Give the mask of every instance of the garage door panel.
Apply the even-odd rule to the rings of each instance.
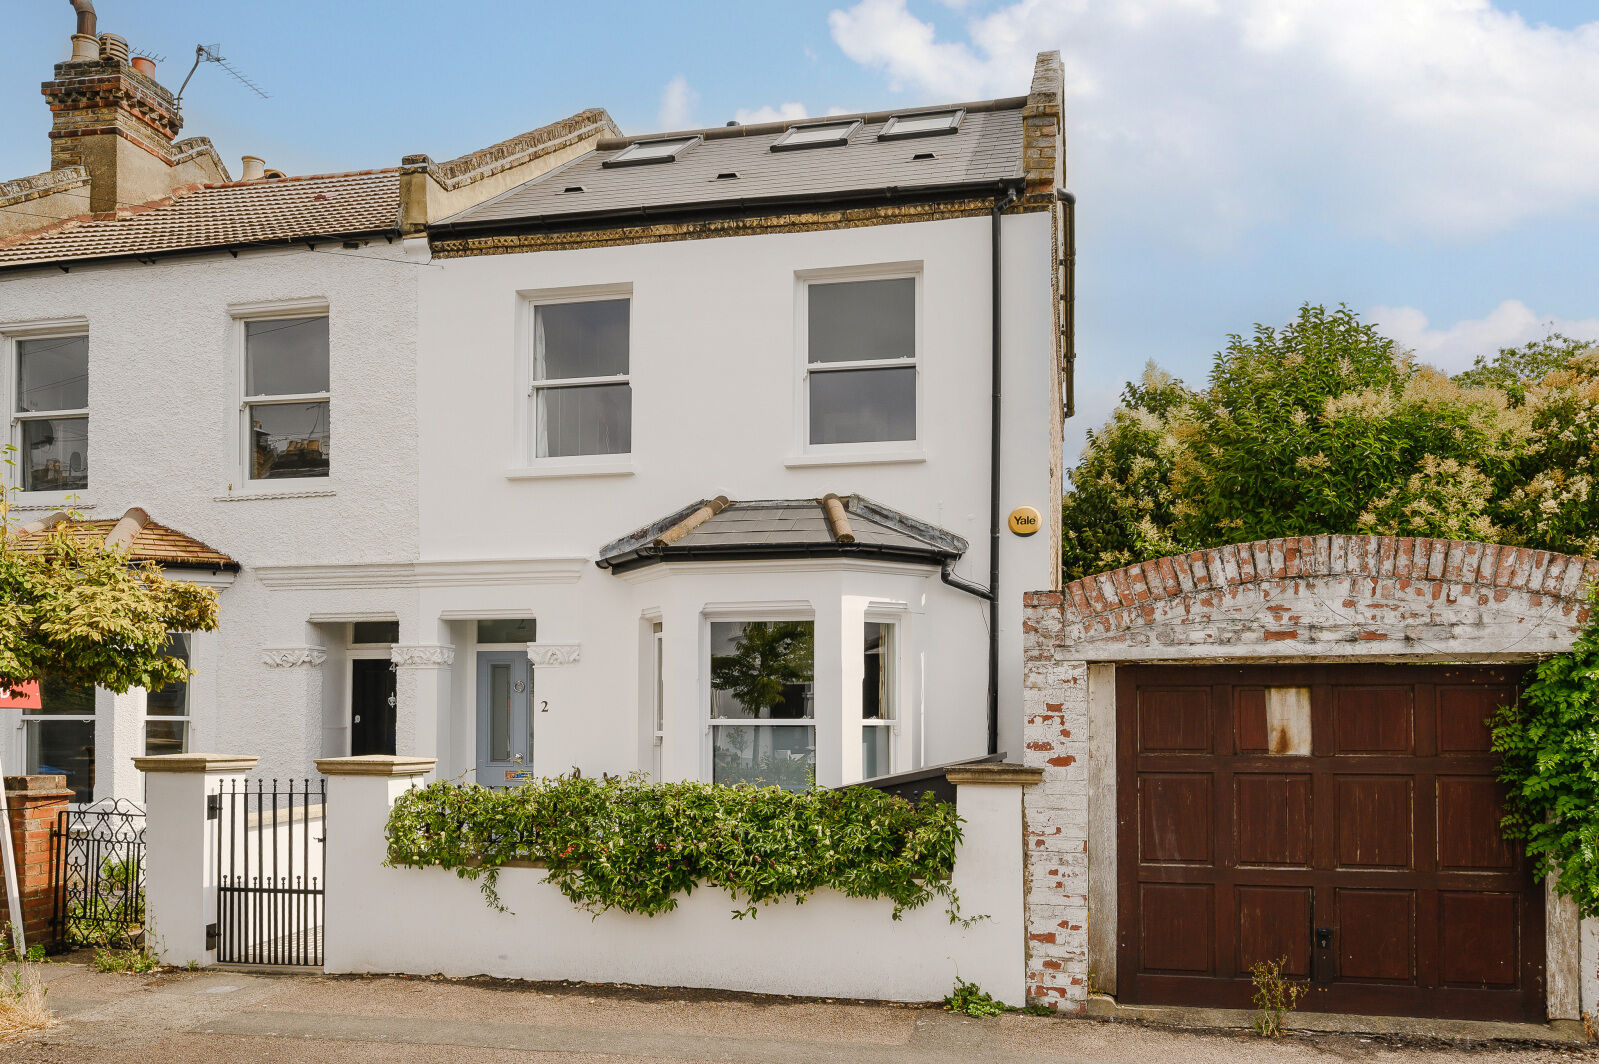
[[[1140,893],[1141,921],[1140,966],[1144,971],[1171,973],[1214,973],[1214,925],[1215,919],[1214,888],[1207,884],[1143,884]]]
[[[1342,775],[1335,778],[1335,814],[1337,837],[1337,863],[1340,868],[1410,869],[1413,865],[1414,786],[1409,776]]]
[[[1520,914],[1521,897],[1508,893],[1479,893],[1446,891],[1438,894],[1439,980],[1448,985],[1512,988],[1518,984],[1521,961]]]
[[[1416,977],[1416,895],[1412,890],[1340,890],[1334,892],[1337,915],[1335,950],[1338,961],[1337,975],[1342,979],[1349,980],[1412,983]]]
[[[1333,728],[1336,754],[1408,754],[1415,750],[1414,690],[1409,687],[1389,686],[1335,687],[1333,694]]]
[[[1502,837],[1499,826],[1503,813],[1504,786],[1492,777],[1446,777],[1436,779],[1437,799],[1436,803],[1438,862],[1440,871],[1461,871],[1510,870],[1518,866],[1515,851]]]
[[[1212,750],[1211,692],[1205,688],[1154,688],[1140,691],[1138,700],[1139,750],[1146,753],[1206,753]]]
[[[1516,695],[1514,686],[1498,684],[1484,685],[1440,685],[1437,689],[1437,741],[1440,754],[1487,753],[1491,751],[1491,732],[1486,721],[1499,707],[1514,702]]]
[[[1210,865],[1213,860],[1214,812],[1212,776],[1204,773],[1150,773],[1139,779],[1140,827],[1139,859],[1146,863],[1181,863]]]
[[[1249,964],[1282,958],[1290,975],[1313,985],[1307,1009],[1447,1017],[1542,1020],[1544,1009],[1544,896],[1519,851],[1499,838],[1502,789],[1485,719],[1514,696],[1523,670],[1503,667],[1345,663],[1321,665],[1117,666],[1120,919],[1118,985],[1127,1002],[1251,1008]]]
[[[1308,866],[1312,857],[1312,777],[1307,774],[1272,774],[1238,773],[1233,776],[1234,796],[1234,859],[1239,865]]]
[[[1238,886],[1234,889],[1236,905],[1235,939],[1237,943],[1236,972],[1245,973],[1255,963],[1263,961],[1283,961],[1286,975],[1306,979],[1310,974],[1312,931],[1312,889],[1307,887]]]

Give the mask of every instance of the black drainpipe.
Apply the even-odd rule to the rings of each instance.
[[[1075,416],[1075,260],[1076,255],[1075,236],[1075,217],[1076,199],[1074,194],[1064,189],[1057,189],[1056,196],[1065,208],[1065,238],[1063,251],[1062,318],[1064,377],[1064,418],[1069,419]]]
[[[991,755],[998,753],[999,697],[999,597],[1001,520],[1002,340],[1002,262],[1002,213],[1018,198],[1018,190],[1013,185],[991,207],[991,413],[990,466],[990,558],[988,587],[984,589],[953,574],[954,559],[947,560],[940,571],[944,583],[988,601],[988,680],[987,689],[988,735],[987,751]]]
[[[1002,271],[1001,260],[1003,211],[1017,199],[1017,189],[1011,188],[994,206],[991,213],[991,250],[992,264],[991,287],[991,441],[990,528],[988,686],[988,754],[998,753],[999,699],[999,616],[1001,513],[1002,339]]]

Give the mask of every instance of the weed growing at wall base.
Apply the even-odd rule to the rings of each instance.
[[[511,862],[535,862],[546,868],[548,878],[574,905],[597,914],[613,908],[649,916],[667,912],[698,886],[721,887],[743,906],[733,915],[753,917],[760,906],[790,897],[798,904],[823,887],[856,897],[891,900],[894,919],[938,895],[949,902],[952,921],[961,922],[951,879],[962,823],[952,804],[926,795],[915,804],[870,788],[792,792],[773,787],[729,786],[697,782],[651,783],[635,775],[624,779],[555,778],[503,790],[441,781],[408,791],[397,800],[386,826],[388,866],[441,866],[480,883],[488,903],[503,910],[497,890],[498,871]]]

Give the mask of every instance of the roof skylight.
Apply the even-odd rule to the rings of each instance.
[[[846,144],[849,138],[862,123],[858,119],[790,127],[771,146],[771,151],[779,151]]]
[[[952,134],[957,133],[965,109],[950,109],[946,110],[893,116],[878,135],[878,139],[906,139],[916,137]]]
[[[663,163],[673,161],[689,148],[700,140],[699,136],[636,141],[616,155],[604,161],[602,165],[608,167],[653,163]]]

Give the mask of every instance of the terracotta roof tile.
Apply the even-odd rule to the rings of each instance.
[[[400,175],[393,169],[185,187],[170,197],[108,213],[77,216],[31,232],[0,240],[0,268],[207,248],[214,248],[398,228]]]
[[[136,562],[152,561],[164,567],[238,570],[239,564],[229,556],[188,535],[150,520],[134,537],[130,549],[129,559]],[[118,523],[117,519],[72,521],[68,523],[71,533],[78,538],[103,540]],[[15,539],[15,546],[24,551],[39,551],[48,534],[48,530],[20,536]]]

